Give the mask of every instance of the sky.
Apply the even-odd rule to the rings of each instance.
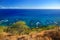
[[[0,0],[0,9],[60,9],[60,0]]]

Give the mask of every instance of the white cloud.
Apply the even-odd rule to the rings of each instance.
[[[21,7],[7,7],[1,6],[0,9],[17,9]]]
[[[36,7],[38,6],[34,7],[8,7],[0,6],[0,9],[60,9],[60,6],[55,6],[51,5],[53,6],[40,6]]]

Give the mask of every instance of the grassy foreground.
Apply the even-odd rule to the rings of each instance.
[[[30,28],[29,25],[28,27],[24,21],[19,21],[15,23],[14,23],[10,26],[0,26],[0,40],[60,40],[60,33],[58,29],[58,31],[56,30],[57,26],[55,25],[41,26],[43,27]]]

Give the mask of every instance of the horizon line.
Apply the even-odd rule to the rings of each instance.
[[[49,6],[43,7],[2,7],[4,6],[0,7],[0,9],[60,9],[60,6],[52,7],[53,6],[47,7]]]
[[[0,9],[38,9],[38,8],[0,8]],[[52,8],[39,8],[39,9],[52,9]],[[58,8],[56,8],[57,10]],[[54,8],[53,8],[54,9]],[[59,8],[60,9],[60,8]]]

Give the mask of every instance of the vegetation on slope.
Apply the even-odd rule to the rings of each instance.
[[[29,34],[31,32],[39,32],[43,30],[47,30],[55,28],[55,25],[43,26],[41,27],[31,28],[26,24],[27,23],[23,21],[19,21],[15,23],[14,23],[10,26],[4,27],[6,26],[0,26],[0,32],[5,32],[10,33],[16,35],[14,34],[18,35],[17,34],[19,35],[24,34]]]

